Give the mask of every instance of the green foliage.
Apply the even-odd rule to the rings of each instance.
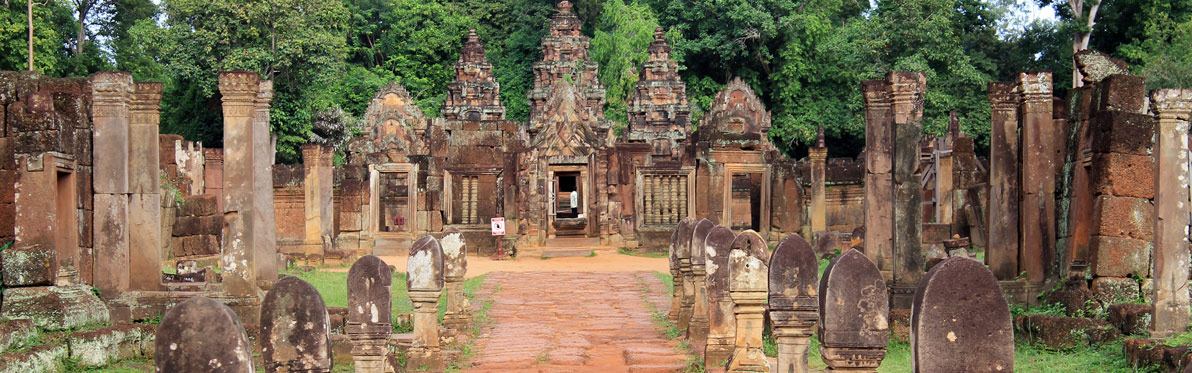
[[[70,10],[65,4],[57,2],[48,2],[48,4],[34,4],[33,11],[34,51],[34,69],[50,76],[62,74],[63,69],[62,64],[67,52],[65,46],[67,35],[76,30],[72,25]],[[11,70],[22,71],[28,69],[28,31],[26,1],[10,1],[0,8],[0,70]]]
[[[1141,38],[1121,48],[1122,56],[1134,63],[1132,67],[1136,73],[1147,78],[1148,88],[1192,88],[1192,17],[1185,17],[1181,22],[1166,13],[1154,14],[1152,20],[1146,24],[1145,33]]]
[[[647,48],[654,39],[653,35],[659,23],[649,8],[635,1],[627,4],[622,0],[610,0],[605,2],[596,23],[595,34],[591,42],[590,52],[592,60],[599,64],[599,79],[606,89],[607,105],[605,112],[607,118],[622,123],[627,122],[627,105],[626,100],[638,79],[642,66],[648,59]]]

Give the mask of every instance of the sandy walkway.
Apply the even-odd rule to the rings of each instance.
[[[617,254],[602,254],[592,257],[574,257],[543,259],[535,258],[527,258],[498,261],[491,260],[486,256],[479,256],[469,253],[467,274],[469,278],[492,272],[560,271],[573,272],[621,272],[656,271],[664,273],[669,273],[667,258],[651,258]],[[407,256],[403,255],[395,256],[380,256],[382,260],[402,271],[406,268]],[[325,271],[340,272],[346,272],[349,268],[337,267],[320,269]]]

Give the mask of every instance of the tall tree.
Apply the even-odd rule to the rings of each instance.
[[[604,3],[596,24],[595,34],[591,42],[590,54],[593,60],[599,64],[599,79],[606,89],[607,108],[604,112],[607,117],[619,123],[625,123],[627,119],[627,99],[639,77],[640,68],[647,60],[647,48],[654,39],[653,35],[659,24],[651,9],[635,2],[627,4],[621,0],[609,0]],[[674,43],[673,37],[669,42]]]

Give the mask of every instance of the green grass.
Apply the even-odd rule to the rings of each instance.
[[[664,258],[668,257],[668,253],[664,251],[640,251],[622,248],[618,249],[618,254],[625,255],[642,257],[653,258]]]

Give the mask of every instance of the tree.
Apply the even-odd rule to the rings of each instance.
[[[660,26],[651,9],[635,2],[626,5],[622,0],[609,0],[604,3],[596,24],[595,35],[591,42],[590,51],[591,59],[599,64],[599,79],[606,89],[606,117],[619,123],[625,123],[627,119],[627,105],[626,100],[639,78],[639,72],[647,59],[647,49],[654,38],[654,31]],[[675,37],[669,41],[674,42]]]

